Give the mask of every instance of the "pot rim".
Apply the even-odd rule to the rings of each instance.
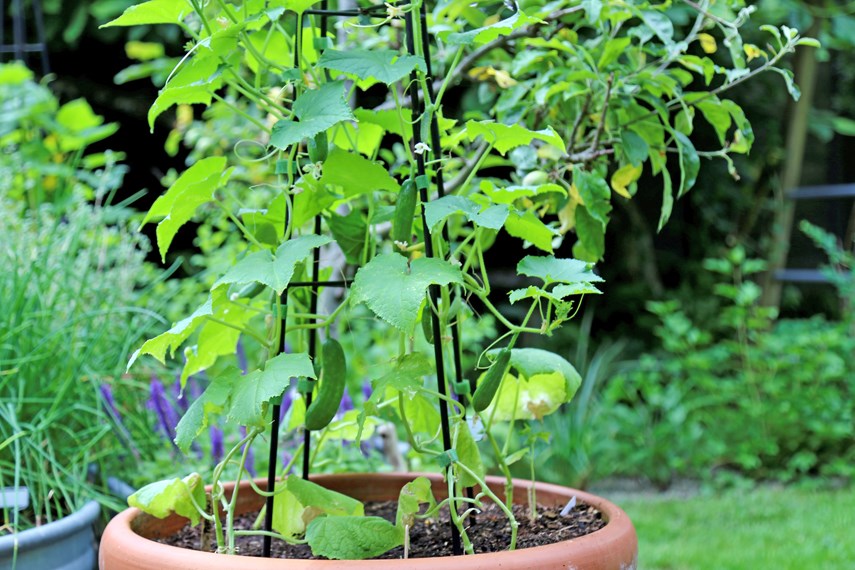
[[[135,518],[143,514],[138,508],[129,508],[115,516],[105,530],[99,555],[100,568],[104,568],[105,558],[104,538],[113,540],[114,535],[123,535],[122,557],[141,556],[153,563],[163,562],[181,553],[193,558],[194,568],[215,568],[227,558],[231,569],[280,570],[286,567],[290,570],[316,570],[341,567],[342,563],[359,570],[374,568],[401,568],[402,559],[334,560],[320,560],[265,558],[245,556],[230,556],[181,548],[160,543],[137,534],[131,526]],[[604,528],[584,536],[547,545],[515,550],[467,555],[406,559],[406,567],[421,570],[436,568],[439,560],[459,562],[464,560],[469,564],[466,568],[491,570],[502,566],[509,556],[539,556],[546,555],[565,556],[568,548],[578,549],[593,548],[604,554],[629,540],[637,554],[637,537],[629,517],[618,506],[603,498],[586,492],[554,484],[534,482],[537,491],[577,497],[580,501],[595,507],[602,513],[607,522]],[[324,480],[359,479],[370,479],[379,486],[404,483],[420,476],[428,477],[433,483],[444,480],[441,473],[397,473],[384,473],[319,474],[310,478],[321,485]],[[488,476],[485,481],[492,487],[504,488],[505,478],[496,476]],[[513,479],[515,489],[527,490],[532,482],[524,479]],[[262,488],[266,488],[266,479],[256,481]],[[234,488],[230,482],[225,489]],[[249,486],[245,480],[240,484]]]
[[[19,552],[33,548],[47,542],[56,542],[81,530],[93,524],[100,514],[101,509],[98,502],[90,500],[77,510],[61,518],[46,524],[9,535],[0,537],[0,556],[17,548]]]

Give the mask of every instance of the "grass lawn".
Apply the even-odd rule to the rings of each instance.
[[[688,499],[638,498],[615,499],[631,517],[639,536],[640,570],[855,570],[855,489],[826,491],[791,489],[765,489],[749,492],[727,492],[719,496],[701,496]]]

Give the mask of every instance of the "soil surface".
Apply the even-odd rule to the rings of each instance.
[[[586,535],[604,527],[606,523],[597,509],[579,502],[572,511],[565,516],[560,515],[561,508],[538,506],[535,521],[530,520],[527,505],[514,505],[514,514],[519,524],[517,548],[526,548],[550,544]],[[510,526],[503,512],[493,504],[485,504],[485,509],[467,524],[467,532],[476,553],[497,552],[508,548],[510,540]],[[418,520],[410,532],[410,544],[409,557],[418,558],[452,555],[447,509],[435,519]],[[166,544],[201,551],[200,526],[187,526],[179,533],[158,541]],[[283,541],[274,539],[272,543],[272,556],[278,558],[316,559],[307,545],[289,545]],[[239,554],[247,556],[261,556],[263,539],[259,536],[238,536],[236,540]],[[391,522],[395,520],[397,502],[366,503],[365,514],[383,517]],[[250,528],[258,516],[256,512],[237,517],[236,528],[242,529]],[[403,547],[398,547],[378,557],[390,559],[403,558]],[[212,529],[208,538],[209,550],[214,551],[216,544]]]

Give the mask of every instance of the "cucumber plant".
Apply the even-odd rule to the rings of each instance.
[[[327,0],[151,0],[132,7],[107,26],[172,24],[187,34],[187,52],[156,97],[148,116],[154,129],[172,107],[207,106],[212,121],[227,116],[242,127],[231,152],[200,155],[153,204],[142,223],[156,222],[159,253],[165,261],[178,230],[192,219],[215,218],[241,236],[237,247],[210,259],[227,259],[197,310],[162,334],[143,343],[130,363],[147,354],[162,362],[184,346],[183,379],[205,369],[213,381],[177,424],[176,444],[186,451],[208,424],[224,420],[247,427],[246,435],[215,469],[207,496],[198,476],[159,482],[139,491],[130,502],[158,516],[172,511],[215,524],[218,551],[234,554],[236,533],[258,533],[290,542],[307,542],[317,555],[333,558],[374,556],[402,544],[422,502],[430,514],[449,504],[454,549],[474,553],[464,516],[490,498],[508,515],[514,549],[518,524],[512,513],[510,464],[527,456],[534,474],[533,444],[513,450],[494,427],[541,419],[571,399],[582,381],[572,364],[557,354],[523,346],[523,335],[550,335],[578,312],[583,296],[602,292],[593,264],[605,258],[605,233],[614,200],[661,200],[660,227],[667,222],[675,199],[692,189],[702,158],[731,162],[731,154],[749,151],[754,136],[741,108],[724,93],[765,70],[782,74],[784,87],[797,96],[791,73],[779,63],[799,45],[817,45],[792,29],[766,27],[770,43],[762,48],[742,42],[740,32],[753,10],[741,0],[660,3],[651,1],[462,1],[344,2],[331,12]],[[405,487],[396,524],[364,515],[363,504],[306,481],[319,447],[337,439],[361,440],[390,417],[400,428],[420,465],[445,472],[450,497],[437,503],[419,478]],[[301,462],[303,478],[273,479],[293,466],[269,466],[265,530],[237,531],[233,524],[237,491],[226,497],[221,480],[229,474],[241,481],[247,449],[264,433],[275,447],[280,437],[279,401],[294,383],[300,393],[280,428],[303,438],[290,463]],[[502,262],[516,268],[520,286],[504,293],[493,290],[486,253],[502,235],[530,251],[508,250]],[[490,315],[501,329],[486,347],[462,345],[461,329],[477,322],[477,315]],[[384,356],[354,350],[365,318],[391,342]],[[506,481],[504,499],[486,487],[480,446],[490,446]],[[372,388],[356,410],[338,409],[345,389],[364,379]],[[233,365],[238,339],[252,343],[256,360],[244,376]],[[721,148],[699,151],[691,141],[696,123],[716,132]],[[322,263],[321,250],[339,252],[340,263]],[[333,304],[319,307],[318,295],[333,290]],[[471,356],[476,366],[463,370],[461,352]],[[639,191],[642,175],[657,193]]]

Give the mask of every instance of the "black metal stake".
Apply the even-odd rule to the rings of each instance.
[[[443,397],[447,396],[447,391],[444,366],[444,359],[441,340],[441,326],[438,314],[431,310],[433,335],[435,340],[434,345],[435,360],[437,372],[437,383],[438,391]],[[450,427],[447,401],[443,398],[439,398],[439,404],[443,444],[444,451],[452,450]],[[426,256],[430,258],[435,256],[429,228],[425,216],[424,205],[429,201],[429,194],[426,187],[421,187],[420,196],[423,206],[421,214],[423,226]],[[413,117],[420,117],[422,111],[419,101],[418,92],[420,88],[415,71],[411,77],[411,98],[413,102]],[[411,12],[406,12],[405,19],[408,52],[412,55],[416,55],[414,36],[414,29]],[[452,550],[455,555],[463,554],[459,529],[450,521],[452,540]],[[413,143],[414,147],[421,142],[421,118],[417,118],[413,126]],[[432,284],[429,288],[429,298],[432,305],[437,307],[440,295],[440,287]],[[417,153],[416,157],[418,178],[426,176],[426,169],[423,153]],[[446,467],[447,477],[451,477],[452,465]],[[449,508],[457,508],[453,500]]]
[[[429,99],[435,102],[435,94],[433,88],[433,79],[431,50],[425,5],[422,2],[421,11],[421,26],[422,46],[428,79],[427,83]],[[456,386],[460,386],[463,380],[463,374],[461,358],[460,329],[459,321],[455,320],[451,325],[452,341],[452,356],[454,368]],[[438,151],[441,147],[438,120],[433,120],[431,124],[431,146]],[[437,193],[439,198],[445,196],[444,178],[441,166],[437,169],[436,178]],[[469,381],[470,393],[474,393],[477,386],[477,378],[473,375]],[[451,243],[447,224],[444,225],[442,235],[446,244]],[[466,487],[466,494],[469,499],[474,499],[474,491],[472,487]],[[468,403],[468,396],[460,395],[461,402],[464,406],[463,411],[465,419],[465,407]],[[450,303],[454,300],[456,289],[450,289]],[[474,511],[470,516],[471,523],[475,525],[476,517]]]
[[[267,486],[267,492],[273,492],[275,488],[276,475],[278,459],[278,441],[279,437],[281,404],[277,403],[272,406],[272,420],[270,434],[270,441]],[[278,354],[284,353],[286,344],[288,288],[286,288],[280,297],[282,309],[280,343],[278,349]],[[269,533],[272,529],[274,502],[275,497],[271,495],[266,498],[266,505],[264,525],[264,530]],[[263,557],[271,557],[271,536],[268,534],[263,536]]]
[[[305,428],[304,435],[304,440],[302,470],[302,478],[308,480],[310,473],[311,443],[311,431]],[[319,279],[320,249],[316,247],[313,251],[312,272],[311,280],[316,283]],[[309,356],[314,361],[317,356],[317,331],[309,328]],[[318,287],[314,285],[310,287],[310,303],[309,312],[313,315],[317,313],[318,297]],[[321,15],[320,28],[322,43],[327,34],[327,15]],[[314,219],[314,235],[321,235],[321,217],[317,214]],[[312,401],[312,393],[310,389],[305,396],[307,411]],[[328,9],[328,0],[322,0],[321,9],[325,11]],[[298,22],[298,26],[302,26],[302,22]],[[299,60],[297,66],[299,69]]]

